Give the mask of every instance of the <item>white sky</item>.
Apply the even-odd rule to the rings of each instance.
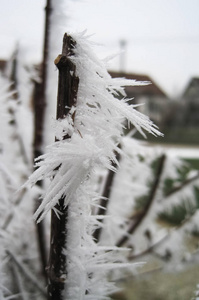
[[[83,0],[65,0],[68,6],[67,12],[68,18],[66,24],[66,32],[82,31],[86,28],[89,34],[96,34],[91,38],[95,41],[104,45],[103,47],[97,47],[96,50],[100,57],[116,53],[120,50],[119,43],[122,39],[126,41],[125,70],[134,73],[143,73],[149,75],[170,95],[175,95],[181,93],[192,76],[199,76],[199,0]],[[44,24],[44,14],[45,0],[0,0],[0,58],[8,58],[14,49],[14,45],[18,42],[27,49],[26,57],[29,57],[30,61],[38,62],[41,58],[43,40]],[[120,66],[120,60],[118,55],[111,63],[110,67],[115,70],[119,70]]]

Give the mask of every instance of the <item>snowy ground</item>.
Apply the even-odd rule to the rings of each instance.
[[[195,146],[179,145],[175,145],[169,144],[165,145],[161,144],[156,144],[144,143],[145,145],[152,146],[158,148],[164,148],[167,152],[168,154],[181,157],[188,158],[199,158],[199,146]]]

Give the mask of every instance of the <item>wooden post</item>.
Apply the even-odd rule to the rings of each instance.
[[[67,258],[63,251],[66,247],[67,227],[68,213],[68,207],[65,207],[64,202],[65,197],[62,196],[55,208],[61,212],[59,219],[52,209],[51,216],[51,232],[50,253],[48,271],[48,300],[59,300],[63,299],[63,294],[64,286],[67,276]],[[73,50],[75,46],[74,40],[69,36],[65,33],[63,40],[63,45],[62,54],[57,57],[55,63],[59,71],[58,91],[57,104],[57,119],[63,119],[68,113],[71,107],[75,106],[76,102],[77,92],[78,88],[79,78],[75,76],[76,67],[68,57],[73,55]],[[69,138],[69,136],[65,136],[65,139]]]

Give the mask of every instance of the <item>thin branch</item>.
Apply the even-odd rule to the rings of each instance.
[[[169,238],[173,232],[178,230],[180,229],[188,223],[195,214],[197,212],[195,211],[192,215],[186,218],[181,224],[176,227],[171,231],[169,232],[165,238]],[[151,251],[151,255],[152,254],[160,259],[164,261],[168,261],[168,257],[167,258],[165,254],[164,256],[157,253],[153,251]],[[166,255],[168,256],[168,254]]]
[[[169,234],[166,235],[161,239],[155,243],[150,246],[146,249],[136,254],[132,255],[131,255],[127,258],[130,260],[134,260],[139,258],[149,253],[152,253],[155,248],[157,247],[166,240],[169,236]]]
[[[35,115],[34,122],[35,122],[34,127],[34,159],[42,154],[43,138],[43,133],[44,117],[46,102],[46,95],[47,75],[47,71],[49,52],[49,48],[50,26],[50,18],[52,11],[52,7],[51,0],[47,0],[47,3],[45,9],[46,12],[45,17],[44,41],[43,48],[43,60],[41,68],[41,72],[40,76],[41,78],[41,82],[35,82],[35,88],[33,97],[34,111],[34,117]]]
[[[116,244],[116,246],[121,247],[129,238],[129,236],[133,234],[137,228],[141,223],[146,216],[155,198],[156,193],[159,185],[160,183],[161,176],[163,172],[166,158],[165,154],[163,154],[160,159],[154,182],[149,195],[147,203],[145,207],[141,213],[135,217],[134,221],[130,225],[127,231],[127,234],[122,237]]]
[[[13,53],[12,68],[9,80],[13,83],[12,84],[10,87],[13,97],[16,100],[18,100],[20,95],[19,96],[18,81],[17,75],[18,63],[18,46],[17,48],[14,54]],[[18,130],[17,130],[19,126],[18,125],[16,116],[15,109],[11,108],[9,108],[9,112],[12,116],[13,118],[11,123],[10,121],[10,124],[15,126],[15,134],[18,140],[23,161],[25,165],[29,166],[29,160],[26,151],[23,139],[22,138],[20,135]]]
[[[190,178],[189,178],[182,183],[181,185],[177,186],[167,193],[165,196],[167,198],[179,191],[181,190],[188,185],[194,181],[198,179],[199,179],[199,172],[198,174]]]
[[[50,16],[52,11],[52,7],[51,0],[47,0],[47,3],[45,9],[46,13],[45,14],[45,27],[44,34],[43,57],[43,61],[41,71],[41,82],[35,82],[35,87],[33,99],[34,107],[34,158],[36,158],[42,154],[43,138],[43,134],[44,118],[46,103],[46,95],[47,73],[47,66],[49,54],[49,50],[50,24]],[[39,250],[42,264],[42,271],[43,275],[47,283],[46,265],[47,267],[47,253],[45,235],[45,231],[44,222],[40,222],[35,225],[37,234]],[[41,203],[41,200],[35,198],[35,212]],[[42,181],[36,184],[42,187]]]
[[[12,213],[9,213],[4,222],[1,228],[4,230],[6,230],[9,225],[13,219],[14,217],[14,212],[10,212]],[[18,206],[21,202],[23,199],[24,195],[26,191],[26,188],[23,188],[20,195],[14,203],[15,206]]]
[[[28,297],[26,291],[24,289],[23,283],[19,273],[17,270],[17,266],[15,265],[13,265],[13,269],[15,280],[17,283],[19,291],[19,295],[21,296],[22,300],[28,300]]]
[[[186,180],[180,185],[179,185],[171,190],[166,194],[164,199],[167,198],[168,198],[177,192],[182,190],[182,189],[196,180],[199,179],[199,174],[196,175]],[[142,211],[139,211],[135,213],[131,218],[131,220],[135,220],[135,219],[140,217],[142,215]],[[163,201],[162,199],[161,201]]]
[[[107,212],[108,200],[110,197],[112,187],[116,172],[109,170],[108,173],[104,187],[104,188],[101,200],[99,205],[101,205],[97,214],[101,216],[102,215],[103,217],[106,213]],[[101,233],[102,229],[101,225],[100,227],[95,230],[93,234],[93,238],[95,239],[96,243],[100,240]],[[116,160],[119,161],[120,159],[120,155],[117,151],[116,156]],[[117,165],[115,162],[112,162],[112,167],[116,169]],[[103,219],[98,220],[102,223],[103,221]],[[121,148],[121,144],[117,147]]]
[[[31,281],[34,286],[44,295],[46,296],[47,294],[45,289],[40,285],[40,281],[39,281],[37,277],[36,279],[32,273],[31,274],[28,268],[27,270],[27,266],[26,268],[23,263],[19,261],[16,257],[10,250],[6,250],[6,252],[18,268],[24,275],[27,279]]]

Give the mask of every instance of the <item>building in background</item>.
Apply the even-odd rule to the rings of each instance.
[[[186,87],[182,96],[183,107],[184,106],[185,107],[184,116],[184,126],[186,123],[186,126],[195,127],[199,126],[199,77],[195,77],[191,78]]]
[[[150,84],[138,86],[133,86],[125,87],[125,91],[128,98],[132,98],[131,104],[145,104],[138,107],[139,111],[149,116],[150,119],[161,128],[164,126],[165,119],[164,115],[166,110],[168,106],[168,98],[164,91],[157,85],[153,79],[146,75],[130,73],[115,72],[109,71],[110,75],[114,78],[121,77],[138,81],[145,82],[149,82]]]
[[[199,77],[191,78],[186,87],[181,97],[177,100],[171,100],[152,78],[147,75],[131,73],[108,71],[112,78],[125,78],[138,81],[151,83],[146,85],[136,86],[129,86],[125,87],[126,96],[131,99],[129,104],[141,104],[137,109],[141,112],[146,115],[159,127],[160,131],[164,133],[164,139],[158,139],[158,142],[169,143],[192,144],[198,144],[199,140]],[[14,54],[9,61],[4,60],[0,60],[0,72],[8,77],[13,82],[13,86],[16,90],[17,78],[16,68],[17,62]],[[35,66],[30,66],[31,69],[34,68],[34,72],[39,76],[40,65]],[[152,142],[157,142],[151,135],[147,135],[148,140]],[[30,103],[33,100],[29,99]]]

